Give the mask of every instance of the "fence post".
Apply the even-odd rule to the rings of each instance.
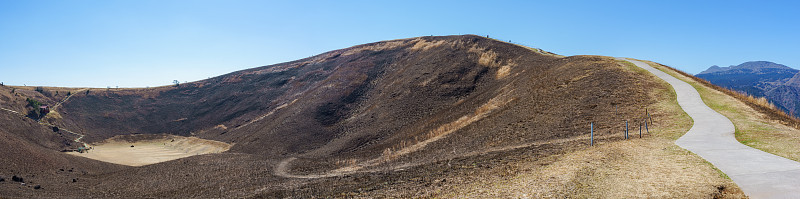
[[[590,141],[590,146],[593,146],[593,122],[591,122],[590,125],[590,130],[591,128],[590,133],[591,136]]]
[[[642,124],[640,121],[639,125],[640,123],[639,128],[639,136],[641,139],[642,135]]]
[[[648,110],[646,109],[647,116],[650,121],[651,125],[652,123],[652,119],[650,115]]]
[[[626,119],[625,124],[625,139],[628,139],[629,136],[627,135],[629,135],[628,130],[628,122]]]
[[[649,134],[649,129],[648,124],[646,119],[645,122],[645,128],[648,134]]]

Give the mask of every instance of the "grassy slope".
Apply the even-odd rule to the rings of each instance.
[[[692,198],[709,197],[740,198],[745,196],[734,183],[710,164],[698,156],[675,145],[674,141],[688,131],[693,122],[677,103],[675,92],[666,82],[660,81],[662,86],[652,89],[651,96],[660,100],[657,104],[649,108],[653,117],[654,124],[651,128],[651,134],[645,134],[641,140],[636,134],[630,141],[600,143],[594,147],[581,149],[528,162],[524,161],[511,163],[504,169],[511,168],[521,172],[511,176],[488,176],[485,181],[469,183],[449,191],[443,191],[445,197],[533,197],[620,198],[643,197],[663,197]],[[620,62],[620,66],[631,72],[657,79],[649,73],[627,62]]]
[[[650,62],[651,65],[690,84],[697,89],[705,103],[714,110],[729,118],[736,127],[736,138],[742,143],[751,147],[796,161],[800,161],[800,148],[796,147],[800,144],[800,130],[790,126],[796,126],[795,121],[772,117],[757,109],[761,107],[756,107],[728,94],[719,88],[715,88],[709,87],[707,82],[701,82],[689,77],[680,74],[676,71],[662,65]]]

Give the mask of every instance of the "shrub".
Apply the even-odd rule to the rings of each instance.
[[[26,100],[28,103],[27,107],[28,106],[32,107],[33,109],[28,113],[28,117],[35,119],[38,119],[41,115],[41,108],[40,110],[41,103],[34,99],[26,98]]]
[[[41,102],[38,102],[38,101],[34,99],[26,98],[27,103],[28,101],[28,106],[34,107],[35,108],[39,108],[41,106]]]

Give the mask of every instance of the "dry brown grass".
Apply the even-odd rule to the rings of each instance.
[[[229,128],[228,127],[222,124],[220,124],[216,126],[213,128],[225,130]]]
[[[404,140],[398,145],[391,148],[387,148],[383,153],[381,157],[382,161],[388,161],[398,157],[421,149],[431,143],[441,139],[450,134],[473,123],[486,117],[488,114],[497,109],[504,106],[515,99],[508,94],[512,91],[509,91],[504,94],[495,97],[475,110],[473,114],[465,115],[455,121],[442,125],[435,129],[420,136],[416,136],[413,141],[409,140]]]
[[[428,145],[444,138],[454,132],[478,121],[484,118],[497,109],[505,106],[515,99],[510,94],[514,90],[509,90],[495,97],[476,109],[473,113],[463,116],[455,121],[441,125],[437,128],[418,136],[414,136],[412,140],[402,140],[397,144],[391,147],[384,149],[378,158],[361,161],[357,159],[338,159],[334,161],[334,166],[340,167],[321,175],[317,174],[308,175],[304,176],[300,175],[293,175],[291,176],[303,178],[304,177],[313,178],[333,176],[339,176],[354,173],[364,168],[374,166],[394,160],[400,157],[423,149]]]
[[[63,118],[59,112],[51,110],[43,119],[46,121],[55,120],[59,120],[63,119]]]
[[[645,138],[618,142],[602,142],[594,147],[575,150],[562,155],[551,156],[531,162],[516,162],[495,170],[499,173],[505,173],[512,176],[500,175],[485,176],[485,180],[465,184],[440,191],[445,198],[627,198],[740,198],[746,197],[734,183],[710,164],[698,156],[674,144],[674,140],[683,135],[692,125],[692,120],[678,105],[674,91],[670,86],[663,86],[667,89],[655,89],[648,94],[659,101],[650,107],[651,113],[660,117]],[[620,62],[620,66],[634,73],[642,75],[651,74],[635,66]]]
[[[492,50],[488,50],[484,48],[481,48],[474,46],[467,50],[470,52],[475,53],[479,55],[478,62],[479,65],[488,67],[493,68],[498,68],[494,78],[498,79],[502,79],[508,76],[513,68],[518,65],[512,60],[502,60],[498,59],[498,54]]]
[[[488,50],[490,51],[484,51],[484,52],[480,54],[480,57],[478,61],[479,64],[485,66],[489,66],[491,67],[497,65],[497,55],[495,52]]]
[[[363,51],[378,51],[392,49],[399,47],[405,44],[407,40],[394,40],[396,41],[391,41],[369,44],[355,47],[347,49],[344,53],[340,54],[345,56],[359,53]]]
[[[510,72],[512,67],[515,65],[511,64],[508,64],[510,65],[505,65],[500,67],[495,77],[497,79],[502,79],[509,75]]]
[[[705,198],[716,197],[739,198],[743,197],[734,184],[718,175],[704,160],[677,146],[667,139],[642,139],[601,145],[588,149],[575,151],[564,155],[552,156],[533,162],[520,163],[505,167],[521,172],[510,177],[496,176],[487,176],[487,180],[466,184],[444,194],[444,198],[456,198],[460,197],[471,198]]]
[[[445,40],[441,40],[432,42],[427,41],[421,38],[418,38],[413,40],[410,42],[415,42],[414,46],[411,47],[411,50],[427,50],[431,48],[437,47],[442,45],[445,44],[446,41]]]

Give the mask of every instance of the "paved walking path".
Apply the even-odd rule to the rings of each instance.
[[[672,85],[676,92],[679,105],[694,121],[692,128],[683,136],[677,140],[676,144],[704,158],[730,177],[750,198],[800,198],[800,162],[794,161],[758,150],[739,143],[734,137],[735,127],[729,119],[716,112],[704,104],[699,94],[691,85],[652,67],[642,62],[625,59],[643,69],[647,70]]]

